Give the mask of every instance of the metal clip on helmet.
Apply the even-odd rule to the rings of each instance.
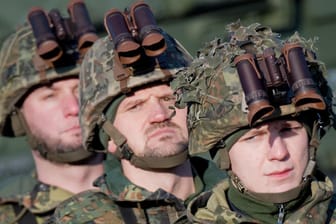
[[[57,10],[53,10],[46,14],[41,8],[33,7],[28,14],[28,19],[29,23],[25,23],[4,41],[1,51],[0,58],[0,73],[1,77],[0,90],[0,129],[1,135],[10,137],[27,135],[30,143],[33,148],[37,147],[33,136],[31,136],[29,129],[19,108],[22,102],[31,89],[36,86],[56,80],[69,77],[78,77],[80,69],[79,68],[81,50],[83,47],[78,42],[85,43],[85,48],[91,46],[85,40],[77,41],[86,35],[72,36],[75,32],[70,28],[68,19],[62,17]],[[75,8],[80,8],[83,10],[84,4],[80,1],[71,1],[70,6],[74,12],[71,17],[75,20],[76,27],[87,31],[94,32],[94,29],[90,25],[87,12],[82,15],[82,12],[77,12]],[[64,155],[52,155],[38,149],[41,155],[50,160],[61,162],[70,162],[70,156]],[[81,151],[71,158],[72,161],[76,161],[91,155],[85,151]],[[90,29],[85,29],[82,27],[90,27]],[[94,39],[87,38],[92,42]],[[77,24],[87,24],[80,26]]]
[[[163,38],[165,45],[164,51],[160,51],[160,53],[147,55],[143,53],[134,61],[127,58],[130,55],[134,56],[133,51],[143,44],[143,42],[138,42],[129,32],[124,15],[115,9],[106,14],[105,21],[105,25],[110,35],[107,37],[97,40],[93,46],[87,53],[85,57],[81,68],[80,81],[81,124],[83,136],[83,143],[88,151],[104,151],[107,146],[107,142],[111,137],[118,147],[118,157],[130,160],[135,165],[143,168],[172,166],[172,162],[158,161],[157,159],[144,158],[140,158],[134,155],[127,145],[126,139],[113,125],[113,117],[109,116],[107,112],[111,104],[119,102],[125,97],[125,93],[132,91],[136,88],[158,82],[168,82],[176,72],[188,66],[191,59],[190,54],[174,39],[161,29],[155,28],[158,35]],[[148,11],[148,6],[143,4],[137,4],[131,9],[135,11],[141,6],[148,16],[149,14],[153,25],[153,19]],[[181,158],[185,160],[187,155],[185,153]]]

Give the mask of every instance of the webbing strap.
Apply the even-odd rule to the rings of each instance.
[[[131,224],[138,223],[137,220],[137,219],[133,211],[133,208],[125,207],[118,206],[122,217],[124,222],[126,223],[124,224]]]
[[[160,168],[171,168],[181,164],[188,158],[188,151],[186,150],[176,155],[171,156],[163,158],[151,157],[139,157],[134,154],[127,144],[127,140],[124,135],[119,132],[110,121],[106,120],[102,123],[102,127],[107,134],[113,139],[117,147],[117,150],[115,154],[119,159],[125,159],[130,161],[130,163],[137,167],[145,169]]]
[[[26,223],[33,224],[37,224],[37,222],[33,214],[26,208],[18,204],[13,204],[12,206],[16,215],[17,215],[16,218],[12,223],[14,223],[16,222],[20,224],[28,224]]]

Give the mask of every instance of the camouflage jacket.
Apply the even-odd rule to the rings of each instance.
[[[237,211],[234,211],[229,204],[227,193],[229,186],[229,179],[226,179],[215,187],[212,191],[205,192],[195,198],[188,204],[187,215],[190,222],[195,223],[209,224],[212,223],[257,223],[263,224],[266,222],[254,219]],[[330,180],[327,177],[325,182],[317,181],[313,181],[310,186],[312,192],[311,197],[288,215],[286,215],[286,210],[284,211],[285,216],[282,223],[287,224],[297,223],[304,224],[312,223],[316,224],[329,223],[336,223],[336,215],[335,211],[336,203],[336,196],[333,192],[333,186]]]
[[[226,177],[225,173],[217,168],[213,163],[203,158],[194,156],[196,157],[191,158],[191,163],[193,168],[196,193],[192,195],[184,202],[173,195],[161,189],[154,192],[150,192],[129,182],[122,173],[119,161],[107,160],[105,163],[105,175],[99,178],[95,183],[101,188],[102,192],[88,191],[71,198],[60,205],[56,210],[53,219],[50,223],[139,223],[155,223],[159,224],[170,223],[188,223],[185,214],[186,206],[191,199],[202,192],[209,190]]]
[[[54,186],[50,186],[40,182],[36,179],[34,174],[28,174],[13,177],[0,184],[0,224],[14,224],[27,223],[31,224],[38,223],[36,224],[44,223],[53,213],[57,205],[62,201],[73,195],[71,193]]]

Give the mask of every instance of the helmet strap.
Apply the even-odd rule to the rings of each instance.
[[[27,138],[29,144],[34,150],[38,148],[38,144],[36,140],[33,136],[31,131],[22,112],[21,112],[19,108],[15,108],[11,118],[15,135],[18,136],[17,134],[19,133],[22,134],[26,134]]]
[[[299,186],[296,187],[287,191],[279,193],[259,193],[248,190],[243,184],[238,176],[232,172],[229,173],[229,174],[231,178],[231,183],[235,189],[236,188],[240,193],[248,195],[255,199],[267,202],[274,203],[285,203],[295,199],[299,196],[302,191],[307,185],[309,183],[310,183],[311,178],[307,178],[302,181]]]
[[[188,159],[188,151],[186,150],[176,155],[171,156],[163,158],[149,157],[140,157],[136,156],[128,145],[127,140],[124,135],[120,133],[110,121],[107,120],[101,125],[104,130],[110,137],[114,142],[116,144],[117,148],[115,155],[118,159],[125,159],[129,161],[133,165],[140,168],[145,169],[159,169],[172,168],[177,166],[181,164]]]
[[[51,152],[46,150],[33,135],[25,119],[23,113],[17,107],[13,113],[12,119],[13,125],[15,121],[15,125],[12,126],[17,128],[18,130],[21,126],[21,133],[25,133],[27,137],[28,143],[32,148],[32,150],[34,150],[38,151],[41,156],[42,157],[52,162],[65,163],[74,162],[82,160],[92,155],[92,152],[91,152],[84,150],[58,153],[60,152]],[[19,133],[17,132],[19,131],[15,130],[13,131],[17,131],[14,133]]]
[[[11,117],[10,115],[12,129],[14,136],[22,136],[26,134],[27,126],[26,122],[22,114],[19,109],[15,107],[14,111],[11,112]]]
[[[305,179],[313,174],[316,164],[316,151],[318,147],[320,142],[319,140],[320,138],[318,132],[319,134],[319,122],[317,121],[315,121],[313,125],[311,136],[311,139],[309,143],[309,160],[307,166],[303,175],[304,180]]]

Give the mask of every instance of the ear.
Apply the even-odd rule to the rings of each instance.
[[[113,140],[111,138],[108,142],[108,147],[107,145],[108,149],[107,147],[108,152],[112,153],[113,154],[116,152],[117,148],[117,147]]]

